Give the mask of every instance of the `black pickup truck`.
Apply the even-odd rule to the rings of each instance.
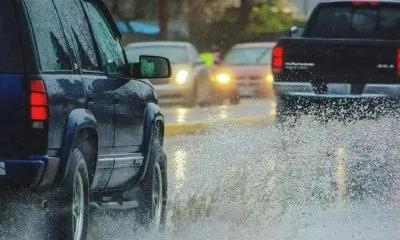
[[[396,105],[400,96],[400,2],[388,1],[345,1],[331,1],[320,3],[313,12],[308,22],[303,30],[297,29],[297,36],[281,39],[273,50],[273,57],[272,61],[275,81],[274,87],[277,97],[277,121],[285,120],[299,113],[306,113],[314,109],[323,110],[332,107],[362,115],[383,108],[392,111]]]

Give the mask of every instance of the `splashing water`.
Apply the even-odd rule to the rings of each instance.
[[[289,240],[296,239],[397,239],[400,234],[400,215],[399,211],[400,197],[399,164],[400,126],[396,118],[384,118],[377,120],[363,120],[351,123],[314,121],[310,118],[302,118],[294,127],[280,128],[274,125],[241,126],[229,124],[217,125],[208,133],[167,138],[165,147],[169,160],[169,197],[167,230],[162,233],[146,231],[137,226],[134,212],[95,212],[91,217],[89,240],[174,239],[197,239],[201,240],[212,239],[255,239]],[[0,239],[40,239],[35,226],[41,222],[38,209],[25,206],[14,207],[25,214],[16,213],[8,228],[10,235],[1,235]],[[29,228],[22,232],[21,227]]]
[[[214,127],[213,131],[202,135],[176,137],[167,139],[166,147],[169,158],[169,218],[167,231],[163,234],[143,231],[131,231],[129,220],[113,219],[106,215],[104,222],[98,221],[91,232],[98,232],[99,226],[110,229],[105,234],[94,234],[92,239],[285,239],[396,239],[400,234],[400,217],[398,209],[400,187],[397,173],[399,161],[400,127],[396,119],[363,120],[352,123],[331,122],[323,123],[304,117],[293,128],[279,128],[273,125],[259,126],[235,126],[229,125]]]

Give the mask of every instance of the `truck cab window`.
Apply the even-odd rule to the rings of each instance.
[[[39,1],[29,0],[26,2],[29,15],[32,25],[34,35],[36,42],[41,67],[43,71],[48,71],[71,70],[72,66],[69,51],[61,25],[60,20],[57,15],[52,0]]]
[[[92,24],[95,37],[97,40],[103,66],[103,68],[107,73],[115,75],[121,75],[122,73],[120,69],[122,65],[124,65],[126,61],[124,56],[123,49],[118,38],[114,33],[111,27],[106,18],[99,8],[94,4],[90,2],[85,2],[85,4],[88,14],[89,19]]]

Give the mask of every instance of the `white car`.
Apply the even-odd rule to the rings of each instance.
[[[158,42],[153,42],[133,43],[126,46],[126,51],[129,62],[137,62],[140,55],[149,55],[162,56],[167,58],[171,61],[172,69],[172,75],[171,79],[154,79],[150,80],[155,88],[161,103],[180,103],[186,106],[192,107],[199,103],[205,103],[208,101],[211,78],[211,73],[208,67],[201,58],[196,48],[191,43],[183,42],[173,42],[162,41]]]

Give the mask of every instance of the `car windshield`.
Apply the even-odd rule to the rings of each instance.
[[[400,38],[400,7],[379,7],[367,8],[369,7],[358,8],[341,6],[339,7],[326,7],[321,9],[314,22],[309,26],[308,33],[309,37],[350,38],[386,39],[396,39]]]
[[[235,48],[229,52],[226,57],[224,61],[225,64],[236,65],[263,65],[270,64],[271,58],[271,49],[269,48]]]
[[[188,52],[186,47],[170,46],[140,46],[136,47],[128,47],[126,51],[127,57],[130,62],[138,62],[139,60],[139,56],[144,55],[152,55],[166,57],[172,62],[170,63],[179,64],[188,63],[189,61],[189,57]]]
[[[20,49],[18,31],[16,31],[17,27],[16,17],[14,9],[14,0],[5,0],[0,3],[0,73],[17,73],[22,72],[23,65],[21,59],[21,53]]]

